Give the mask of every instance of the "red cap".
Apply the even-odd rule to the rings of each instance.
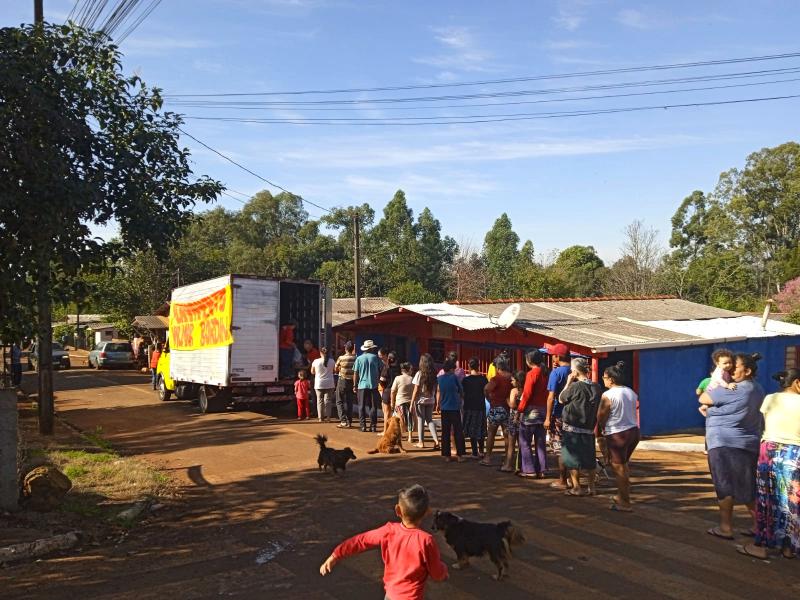
[[[569,355],[569,350],[566,344],[561,343],[551,344],[545,343],[544,346],[548,353],[552,355],[563,356]]]

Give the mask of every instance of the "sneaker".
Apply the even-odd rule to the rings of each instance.
[[[348,428],[349,426],[348,424],[344,423],[339,423],[337,426],[337,428]]]

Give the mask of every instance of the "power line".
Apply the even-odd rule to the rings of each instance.
[[[407,126],[472,124],[574,117],[659,110],[727,105],[782,100],[800,98],[800,94],[744,99],[657,105],[574,111],[558,111],[546,113],[519,113],[508,115],[476,115],[468,117],[458,117],[448,120],[444,117],[440,121],[408,122],[412,117],[403,122],[391,121],[387,119],[348,119],[340,121],[333,119],[314,119],[310,118],[296,119],[262,119],[230,117],[183,116],[187,119],[232,122],[270,124],[313,125],[391,126]]]
[[[440,110],[453,108],[457,109],[483,107],[495,107],[583,101],[590,100],[669,94],[760,86],[800,81],[799,77],[755,82],[731,84],[715,86],[707,86],[638,92],[630,92],[618,94],[607,94],[587,96],[577,96],[562,98],[485,103],[473,103],[453,105],[427,106],[396,106],[380,107],[380,110],[424,110],[429,109]],[[180,103],[180,107],[189,108],[226,109],[253,111],[258,110],[274,110],[275,106],[219,105],[186,102],[188,103]],[[297,110],[337,112],[363,112],[366,108],[360,107],[293,107]],[[800,73],[800,67],[787,71],[787,73]]]
[[[298,198],[304,203],[315,207],[332,214],[332,210],[307,200],[300,196],[291,192],[285,188],[269,180],[241,164],[190,134],[178,126],[179,131],[202,146],[243,170],[271,186]]]
[[[403,103],[447,101],[528,96],[535,95],[548,95],[564,93],[587,92],[602,90],[648,87],[689,83],[745,79],[797,73],[800,67],[796,66],[777,69],[770,69],[688,77],[650,80],[558,88],[485,92],[472,94],[437,96],[424,96],[401,98],[352,99],[334,100],[292,101],[232,101],[174,100],[174,104],[182,106],[205,107],[216,108],[221,107],[256,106],[287,108],[303,108],[307,106],[362,105],[375,104],[379,105]]]
[[[620,68],[546,75],[537,75],[500,79],[453,83],[403,85],[363,88],[350,88],[271,92],[236,92],[214,93],[183,93],[165,94],[165,97],[224,97],[247,96],[271,96],[358,93],[459,87],[513,83],[606,75],[650,71],[679,69],[784,59],[800,57],[800,52],[787,53],[714,60]]]

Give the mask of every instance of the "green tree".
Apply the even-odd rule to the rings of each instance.
[[[391,289],[387,294],[387,297],[394,302],[402,305],[440,302],[443,298],[439,295],[425,288],[422,283],[415,281],[407,281]]]
[[[39,377],[40,430],[52,434],[53,412],[51,349],[51,305],[59,290],[67,289],[78,272],[139,249],[163,249],[163,241],[179,236],[193,204],[213,200],[223,186],[205,177],[196,180],[189,166],[189,152],[178,144],[181,116],[163,111],[160,91],[147,88],[138,76],[126,77],[122,75],[119,51],[103,35],[65,26],[42,25],[0,29],[0,162],[0,198],[0,264],[4,266],[0,288],[10,289],[24,298],[35,298],[41,366]],[[91,227],[110,224],[114,220],[119,226],[121,244],[104,243],[92,236]]]
[[[526,240],[519,252],[517,265],[515,269],[515,275],[520,296],[524,297],[539,298],[549,295],[549,292],[544,270],[541,264],[536,260],[534,248],[533,244],[530,240]]]
[[[565,249],[559,253],[554,263],[548,268],[547,279],[547,284],[552,294],[556,297],[588,297],[600,295],[603,276],[606,270],[604,264],[592,246],[575,245]]]
[[[413,218],[413,211],[408,207],[405,193],[399,189],[383,210],[383,218],[363,237],[364,243],[365,255],[373,269],[380,274],[380,287],[375,295],[385,295],[386,291],[406,282],[417,279],[418,256],[417,231]]]
[[[483,260],[486,266],[488,281],[488,293],[490,298],[510,298],[520,295],[514,271],[519,261],[519,236],[513,231],[512,224],[507,214],[503,213],[494,223],[491,229],[485,236],[483,250]]]
[[[448,236],[441,237],[441,224],[426,207],[418,216],[416,227],[417,240],[414,259],[415,267],[414,278],[420,282],[423,288],[429,291],[434,296],[442,298],[447,288],[447,279],[458,249],[458,246],[454,239]]]

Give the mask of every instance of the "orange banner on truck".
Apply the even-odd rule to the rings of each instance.
[[[170,350],[193,350],[226,346],[233,344],[233,337],[231,332],[232,314],[232,291],[229,285],[205,297],[191,302],[174,302],[170,305],[169,324],[169,334]]]

